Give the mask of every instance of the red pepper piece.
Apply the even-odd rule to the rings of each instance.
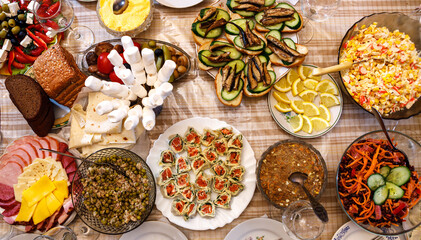
[[[8,60],[9,58],[8,65],[8,71],[10,74],[11,76],[12,74],[12,68],[11,70],[12,65],[13,61],[14,63],[15,55],[13,48],[9,53]]]
[[[22,55],[18,52],[16,50],[15,55],[16,55],[15,58],[16,61],[22,63],[26,64],[27,63],[33,63],[27,59]]]
[[[396,215],[400,213],[407,205],[405,202],[400,201],[400,205],[395,209],[393,211],[393,215]]]
[[[39,47],[35,49],[30,52],[31,57],[32,56],[36,56],[34,57],[41,55],[44,50],[40,47]]]
[[[54,39],[49,37],[42,33],[38,31],[34,31],[35,35],[42,39],[44,42],[49,43],[53,41]]]
[[[49,27],[53,29],[53,30],[57,30],[59,29],[59,25],[55,22],[51,20],[46,20],[46,22],[44,24]]]
[[[59,9],[60,5],[60,1],[58,1],[47,8],[49,9],[45,12],[50,16],[55,15]]]
[[[30,56],[24,53],[21,46],[20,46],[16,48],[15,47],[16,52],[23,56],[23,57],[29,61],[29,63],[33,63],[37,58],[32,56]],[[20,60],[19,62],[21,62]]]
[[[24,69],[26,65],[21,63],[17,62],[15,58],[15,61],[12,62],[13,67],[20,69]]]
[[[46,43],[40,38],[34,35],[30,30],[26,29],[27,32],[29,36],[30,37],[41,47],[45,49],[49,48],[48,47]]]

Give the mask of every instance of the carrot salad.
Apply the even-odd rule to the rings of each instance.
[[[420,178],[412,165],[407,167],[410,173],[407,183],[400,185],[402,192],[402,196],[396,197],[390,197],[395,193],[390,190],[389,195],[380,203],[375,201],[377,193],[370,184],[367,180],[373,175],[380,175],[382,168],[394,169],[395,168],[405,168],[406,164],[402,154],[393,150],[387,140],[369,139],[365,139],[353,144],[348,150],[342,160],[339,167],[338,188],[340,199],[345,209],[352,218],[357,222],[361,224],[369,224],[376,227],[388,227],[402,223],[407,215],[410,209],[417,204],[421,197],[421,187]]]

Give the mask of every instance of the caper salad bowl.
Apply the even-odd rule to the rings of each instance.
[[[136,228],[144,222],[150,214],[154,205],[156,190],[154,177],[150,169],[144,160],[139,156],[133,152],[122,148],[106,148],[95,152],[87,157],[87,161],[82,161],[73,177],[71,190],[72,194],[72,202],[77,213],[83,222],[91,228],[101,233],[115,235],[126,233]],[[118,172],[107,166],[95,164],[96,163],[107,162],[116,165],[125,171],[126,176]]]

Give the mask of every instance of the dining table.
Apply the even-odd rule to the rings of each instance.
[[[172,125],[182,120],[194,117],[207,117],[224,121],[239,130],[251,145],[256,161],[260,160],[262,153],[269,147],[280,140],[299,139],[287,133],[275,122],[269,110],[267,95],[260,97],[244,97],[240,106],[236,107],[225,106],[218,99],[215,93],[214,80],[208,73],[198,69],[196,46],[192,38],[191,25],[201,9],[214,3],[216,0],[205,0],[194,6],[186,8],[170,8],[155,2],[153,12],[153,20],[151,26],[136,37],[167,41],[185,50],[191,57],[192,67],[187,76],[173,83],[173,93],[165,100],[162,111],[156,118],[156,125],[148,134],[144,144],[152,146],[161,134]],[[320,152],[326,163],[328,172],[328,183],[320,199],[323,206],[327,209],[329,220],[322,234],[318,239],[331,239],[336,231],[344,224],[350,220],[341,207],[337,196],[335,179],[339,161],[346,148],[357,138],[365,133],[380,129],[375,117],[355,104],[347,96],[343,95],[343,110],[340,119],[334,128],[326,134],[316,138],[300,139],[312,145]],[[421,20],[420,13],[421,2],[417,0],[341,0],[340,5],[331,18],[321,22],[310,21],[315,31],[311,41],[304,45],[309,49],[304,63],[324,67],[338,64],[338,51],[342,38],[354,23],[365,16],[381,12],[400,12]],[[249,219],[266,217],[281,221],[282,210],[271,206],[256,187],[253,198],[240,216],[224,226],[213,230],[194,231],[174,225],[178,229],[190,240],[223,239],[236,226]],[[5,76],[0,76],[0,128],[2,135],[0,154],[4,151],[7,145],[21,136],[34,134],[20,113],[10,100],[4,84]],[[97,2],[89,2],[70,0],[75,10],[75,19],[72,26],[84,25],[94,31],[95,42],[118,38],[108,33],[101,27],[96,12]],[[387,128],[402,132],[419,142],[421,138],[421,115],[416,115],[407,119],[395,120],[385,120]],[[75,231],[79,239],[119,239],[122,235],[106,235],[90,230],[85,233],[79,229],[87,230],[83,222],[77,217],[69,226]],[[155,206],[147,220],[169,222]],[[337,81],[341,81],[338,73],[332,73],[333,78]],[[301,11],[301,0],[295,4],[296,10]],[[76,50],[72,52],[76,58],[81,53]],[[304,27],[303,31],[309,30]]]

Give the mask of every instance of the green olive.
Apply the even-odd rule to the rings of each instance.
[[[11,29],[13,35],[14,33],[14,35],[18,34],[21,29],[19,26],[16,26]]]
[[[0,21],[4,21],[6,18],[6,13],[2,12],[1,14],[0,12]]]
[[[12,26],[12,28],[16,26],[16,23],[14,19],[9,19],[8,23],[11,28]]]
[[[18,16],[18,20],[19,20],[23,21],[26,20],[25,14],[19,14]]]
[[[9,7],[7,4],[3,4],[2,6],[2,10],[6,13],[9,13],[10,12]]]
[[[2,29],[0,32],[0,38],[2,39],[6,38],[7,32],[9,32],[5,29]]]
[[[152,40],[148,42],[149,47],[151,48],[155,48],[156,46],[156,42]]]
[[[3,21],[1,25],[2,28],[4,29],[8,29],[9,26],[7,21]]]

